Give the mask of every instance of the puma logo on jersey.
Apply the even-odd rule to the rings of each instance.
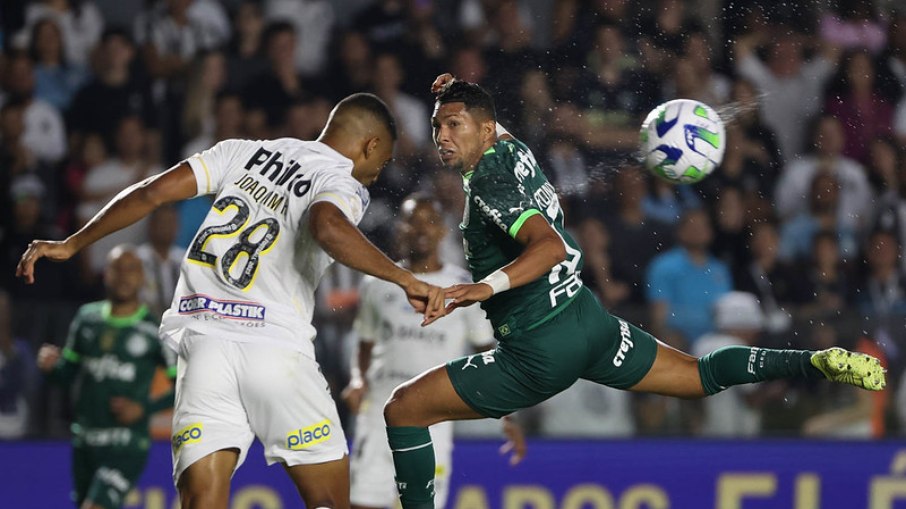
[[[234,301],[226,300],[219,300],[203,295],[194,294],[189,296],[183,297],[180,300],[178,309],[180,314],[191,314],[203,312],[211,312],[222,317],[226,318],[242,320],[264,320],[266,308],[253,302]]]

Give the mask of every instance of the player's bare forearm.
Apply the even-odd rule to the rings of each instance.
[[[148,214],[161,204],[189,198],[195,195],[197,189],[195,178],[188,164],[182,163],[161,174],[151,177],[122,191],[82,228],[64,241],[34,240],[29,246],[21,258],[16,270],[17,277],[23,277],[28,284],[34,283],[34,265],[40,258],[46,258],[56,261],[65,261],[75,255],[78,251],[109,234],[131,225]]]
[[[76,252],[109,234],[127,227],[142,219],[163,204],[195,197],[197,189],[195,177],[187,163],[182,163],[161,174],[149,177],[123,190],[115,197],[82,228],[67,240]]]
[[[532,282],[549,273],[553,267],[565,260],[567,255],[563,240],[541,214],[536,214],[525,221],[515,238],[519,242],[525,246],[524,251],[512,262],[503,268],[509,279],[511,288],[518,287]]]
[[[337,261],[351,268],[404,287],[416,278],[410,273],[397,265],[367,239],[335,204],[324,202],[319,202],[311,205],[309,225],[312,236],[327,253]]]

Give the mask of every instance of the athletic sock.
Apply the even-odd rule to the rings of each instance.
[[[703,388],[706,394],[713,395],[731,386],[778,379],[799,378],[810,380],[826,379],[824,375],[809,362],[814,352],[802,350],[780,350],[738,346],[728,346],[714,351],[699,359],[698,364]]]
[[[400,499],[403,509],[434,509],[434,489],[435,457],[430,434],[427,427],[396,427],[388,426],[387,431],[390,447],[392,451],[396,475],[395,479],[400,495]]]

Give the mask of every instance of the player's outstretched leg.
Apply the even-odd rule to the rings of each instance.
[[[230,483],[231,476],[238,462],[239,451],[235,449],[225,449],[217,451],[202,458],[185,469],[180,476],[177,485],[180,496],[181,508],[188,509],[227,508],[229,503]]]
[[[305,503],[306,507],[314,509],[349,509],[349,457],[345,455],[342,459],[322,463],[284,467],[292,479]]]
[[[384,414],[390,446],[393,456],[397,484],[403,509],[434,509],[434,490],[435,456],[428,426],[449,420],[473,419],[482,417],[465,403],[455,391],[445,366],[438,366],[397,387],[384,407]]]
[[[838,347],[816,352],[810,358],[811,364],[820,371],[828,380],[852,385],[865,389],[875,391],[883,390],[886,385],[885,371],[881,365],[880,360],[864,353],[850,352]]]
[[[878,360],[865,354],[851,352],[838,348],[818,352],[803,350],[783,350],[741,346],[731,346],[718,349],[698,359],[658,342],[655,362],[642,380],[629,389],[639,392],[649,392],[676,397],[695,398],[716,394],[732,386],[781,379],[829,380],[844,383],[871,390],[881,390],[886,386],[885,373]]]

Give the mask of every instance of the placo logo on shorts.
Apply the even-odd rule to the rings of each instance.
[[[330,439],[331,435],[330,420],[325,420],[316,424],[303,428],[291,431],[287,436],[287,447],[291,450],[301,450],[326,441]]]
[[[192,314],[206,312],[210,312],[221,317],[230,319],[263,321],[265,318],[265,312],[266,308],[254,302],[239,301],[216,299],[206,295],[194,294],[180,298],[178,310],[179,314]]]
[[[173,435],[172,442],[173,450],[176,451],[186,444],[198,442],[201,440],[203,432],[203,427],[202,423],[193,423]]]

